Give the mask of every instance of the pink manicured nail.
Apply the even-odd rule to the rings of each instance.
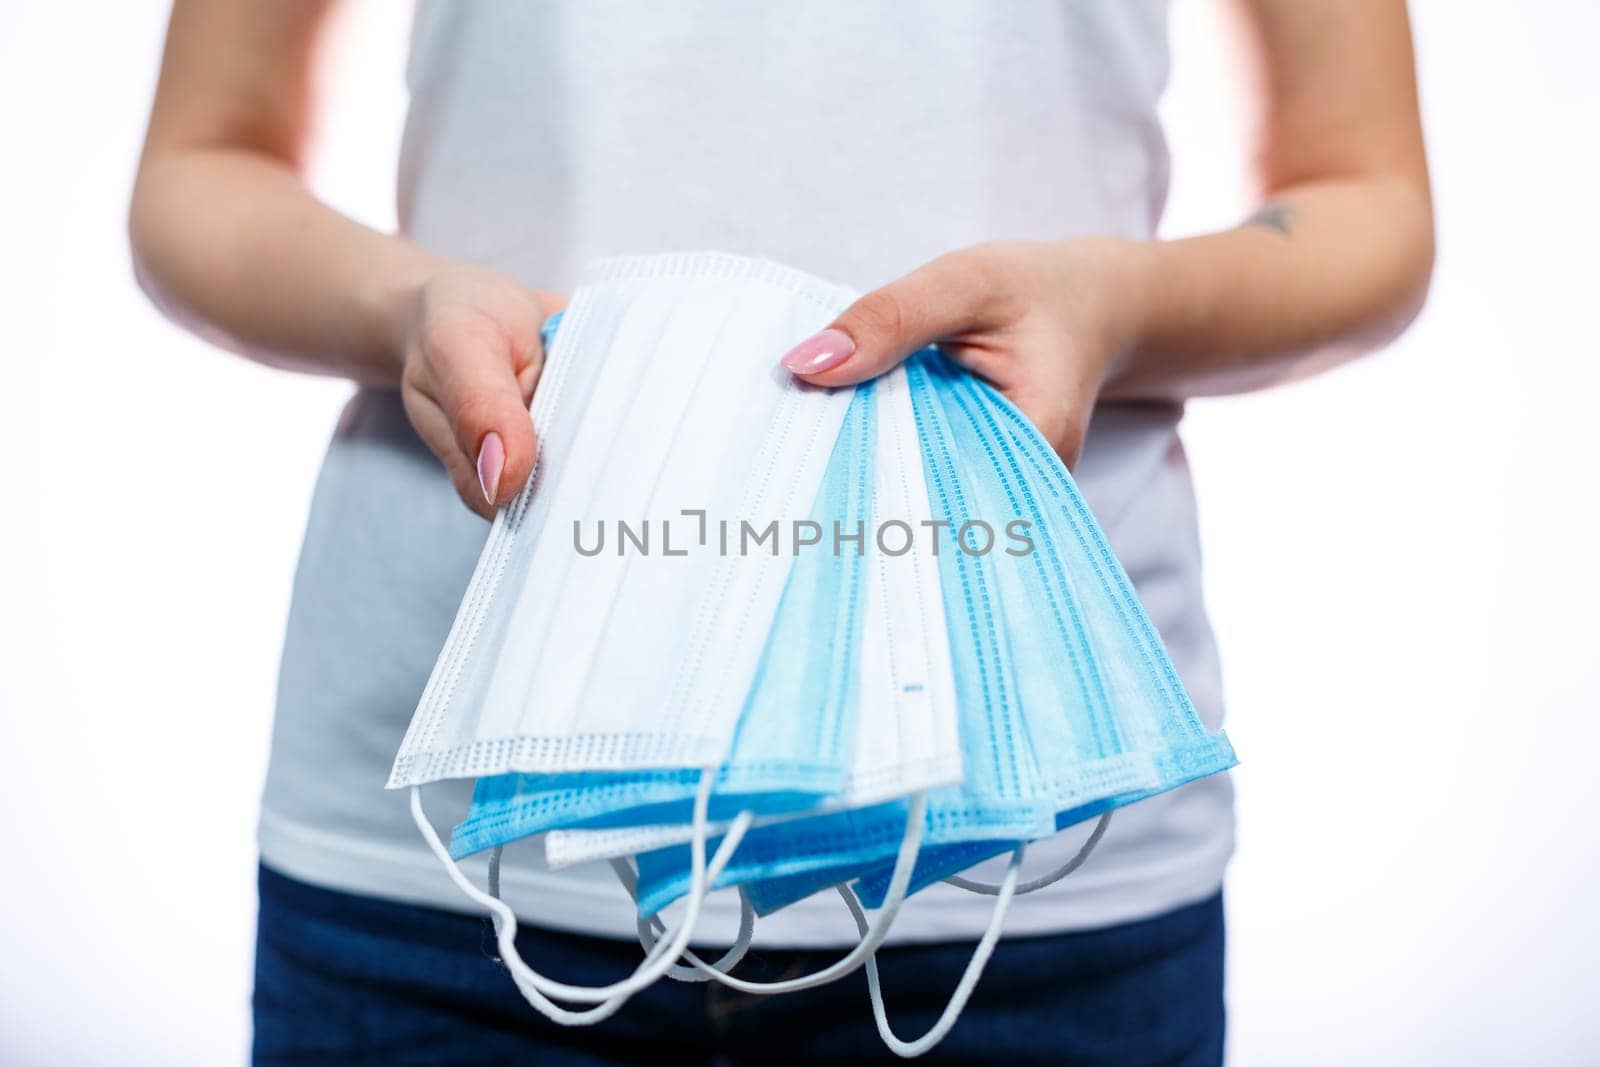
[[[497,491],[504,468],[505,458],[503,443],[499,435],[491,431],[483,439],[477,460],[477,472],[483,492],[488,503],[492,505],[496,503]]]
[[[837,329],[827,329],[802,342],[781,358],[780,364],[795,374],[808,375],[820,373],[834,368],[846,361],[855,351],[855,344],[848,335]]]

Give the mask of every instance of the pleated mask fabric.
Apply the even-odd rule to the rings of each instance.
[[[1053,808],[1053,829],[1058,830],[1232,766],[1237,761],[1225,735],[1206,732],[1129,581],[1056,454],[1012,404],[932,350],[912,361],[912,379],[926,378],[931,388],[918,393],[941,410],[960,455],[984,452],[994,457],[988,471],[974,481],[980,491],[1000,495],[1031,523],[1037,550],[1017,567],[997,567],[1003,582],[1000,599],[1009,614],[1020,614],[1032,640],[1022,640],[1013,628],[1012,646],[1030,662],[1019,674],[1026,724],[1042,751],[1071,754],[1057,763],[1047,792]],[[987,858],[1012,850],[1017,841],[992,838],[957,842],[923,851],[911,880],[910,893]],[[883,864],[856,884],[863,904],[880,905],[889,884],[889,868]],[[1070,664],[1074,699],[1064,701],[1052,688],[1050,663]]]
[[[524,491],[498,514],[470,587],[394,764],[390,787],[516,771],[562,772],[716,766],[725,756],[792,559],[696,551],[670,560],[604,550],[590,557],[575,551],[576,530],[634,519],[651,508],[704,510],[710,516],[761,516],[784,525],[808,518],[852,394],[807,387],[775,369],[771,353],[812,333],[848,303],[849,292],[773,264],[710,253],[602,260],[576,293],[549,355],[533,406],[541,437],[538,468]]]

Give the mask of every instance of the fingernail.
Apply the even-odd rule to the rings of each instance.
[[[827,329],[802,342],[781,358],[780,364],[793,373],[804,375],[817,374],[834,368],[846,361],[855,351],[855,344],[849,335],[837,329]]]
[[[477,460],[477,472],[484,495],[488,503],[492,505],[496,503],[497,492],[504,467],[505,458],[503,443],[499,435],[491,431],[483,439]]]

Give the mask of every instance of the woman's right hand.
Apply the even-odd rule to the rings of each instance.
[[[478,515],[492,519],[497,507],[513,498],[529,478],[535,458],[535,431],[527,409],[545,359],[539,330],[545,318],[566,304],[558,294],[528,288],[492,270],[468,266],[448,266],[432,276],[415,291],[405,332],[401,386],[405,410],[421,437],[444,464],[463,502]]]

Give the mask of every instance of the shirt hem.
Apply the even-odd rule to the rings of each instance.
[[[1015,899],[1005,921],[1005,937],[1045,936],[1141,921],[1204,899],[1218,891],[1233,847],[1232,825],[1172,860],[1075,876],[1056,889]],[[310,826],[264,809],[257,837],[262,863],[280,873],[323,888],[462,913],[478,913],[420,843],[416,851]],[[635,939],[635,908],[617,883],[509,864],[502,869],[502,894],[523,922],[540,927],[612,939]],[[992,901],[940,884],[913,897],[897,917],[888,944],[920,944],[977,939],[989,921]],[[757,923],[755,944],[771,948],[846,947],[860,939],[836,894],[822,892]],[[708,897],[692,944],[706,946],[731,944],[738,924],[737,897],[729,891]],[[465,874],[480,886],[486,884],[487,857],[480,855],[461,862]]]

